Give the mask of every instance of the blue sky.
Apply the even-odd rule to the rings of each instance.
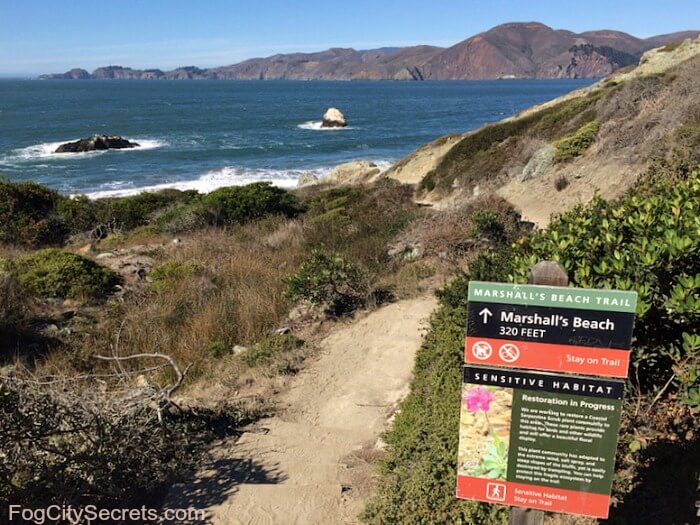
[[[577,2],[523,1],[419,0],[345,0],[341,2],[330,0],[248,0],[244,2],[235,0],[142,0],[98,1],[0,0],[0,76],[29,76],[49,72],[62,72],[76,66],[91,70],[99,66],[113,64],[140,68],[155,67],[166,69],[186,65],[205,67],[230,64],[248,58],[286,52],[322,50],[331,47],[354,47],[359,49],[420,44],[449,46],[498,24],[514,21],[540,21],[554,28],[581,31],[607,28],[620,30],[642,37],[688,29],[700,29],[700,0],[649,1],[616,0]]]

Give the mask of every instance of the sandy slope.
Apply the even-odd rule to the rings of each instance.
[[[226,442],[212,451],[210,461],[190,483],[174,487],[165,505],[171,508],[206,508],[213,524],[301,524],[356,523],[369,492],[372,467],[366,460],[376,453],[375,444],[400,400],[408,393],[415,353],[419,347],[428,317],[437,304],[433,297],[423,297],[386,306],[351,324],[341,328],[322,340],[320,357],[291,382],[290,389],[281,395],[279,415],[261,421],[244,433],[237,442]]]

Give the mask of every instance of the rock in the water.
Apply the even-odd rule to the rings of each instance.
[[[345,117],[341,111],[336,108],[332,107],[325,112],[323,117],[323,121],[321,127],[325,128],[346,127],[347,123]]]
[[[309,172],[303,172],[299,177],[297,183],[297,187],[301,188],[302,187],[316,184],[319,182],[319,178],[315,175]]]
[[[141,146],[137,143],[131,142],[121,137],[117,136],[96,135],[91,137],[72,142],[66,143],[59,146],[54,153],[71,153],[95,151],[99,150],[118,149],[133,148]]]

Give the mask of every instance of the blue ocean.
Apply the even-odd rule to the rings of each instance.
[[[423,144],[445,134],[463,132],[506,117],[524,109],[591,83],[587,80],[435,82],[233,81],[64,81],[0,80],[0,174],[14,181],[35,180],[67,194],[86,194],[92,197],[118,196],[169,187],[210,191],[218,187],[268,180],[282,187],[294,187],[299,174],[307,171],[323,176],[340,163],[364,158],[386,167]],[[96,134],[120,135],[141,145],[137,149],[74,154],[53,153],[59,144]],[[348,120],[347,129],[320,129],[322,113],[330,106],[339,107]]]

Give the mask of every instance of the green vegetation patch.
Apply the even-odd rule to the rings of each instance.
[[[323,306],[330,313],[334,315],[341,315],[352,312],[367,302],[369,289],[367,276],[357,265],[345,259],[337,253],[329,253],[319,250],[314,250],[308,260],[304,262],[296,273],[283,279],[286,286],[285,295],[292,300],[306,300],[315,305]]]
[[[253,347],[240,355],[240,360],[251,367],[266,368],[270,369],[277,374],[287,374],[295,372],[298,357],[292,353],[305,345],[303,340],[291,334],[283,334],[268,337],[259,342]]]
[[[555,150],[555,162],[566,162],[580,156],[592,145],[596,138],[601,126],[599,121],[595,120],[584,125],[580,128],[572,135],[559,140],[554,143]]]
[[[220,188],[202,197],[201,202],[201,212],[210,226],[223,226],[248,222],[269,215],[281,215],[289,217],[296,216],[301,210],[294,195],[287,191],[277,187],[268,182],[260,182],[243,186]]]
[[[174,233],[192,231],[208,226],[225,227],[257,220],[270,215],[293,217],[301,213],[303,209],[293,194],[268,182],[260,182],[242,186],[224,187],[166,211],[158,217],[156,221],[160,230],[167,233]]]
[[[144,192],[133,196],[117,198],[99,199],[93,202],[95,222],[111,226],[115,230],[130,230],[148,224],[158,212],[162,212],[170,207],[180,204],[186,204],[197,200],[200,196],[195,190],[183,191],[172,189],[167,189],[156,193]]]
[[[57,249],[50,248],[37,251],[29,255],[17,259],[9,263],[11,272],[15,274],[20,284],[27,290],[39,296],[53,298],[68,298],[82,300],[94,300],[99,299],[110,293],[113,287],[119,283],[119,278],[113,271],[79,255]]]
[[[178,285],[185,280],[201,274],[204,270],[198,265],[191,262],[169,261],[154,269],[148,276],[152,288],[159,291],[164,291],[172,288]]]
[[[373,273],[385,273],[389,267],[390,260],[386,248],[387,244],[411,222],[420,212],[412,201],[413,189],[407,185],[400,185],[386,181],[369,186],[355,187],[341,187],[323,190],[309,197],[305,202],[307,209],[305,217],[305,241],[310,250],[321,247],[327,251],[340,253],[344,257],[356,261]]]
[[[560,262],[569,274],[571,286],[633,290],[639,293],[632,364],[645,389],[669,380],[675,366],[698,366],[690,364],[698,357],[685,361],[692,349],[682,334],[697,333],[697,321],[700,317],[700,178],[700,171],[696,170],[680,180],[672,173],[670,182],[660,182],[651,188],[643,182],[619,201],[607,201],[598,197],[585,206],[580,206],[554,220],[546,230],[525,240],[516,247],[511,279],[520,282],[526,281],[529,269],[536,261],[549,260]]]
[[[26,182],[14,183],[0,179],[0,242],[15,245],[23,245],[33,247],[62,244],[68,235],[68,227],[57,213],[56,208],[62,198],[58,193],[43,186],[32,182]]]

